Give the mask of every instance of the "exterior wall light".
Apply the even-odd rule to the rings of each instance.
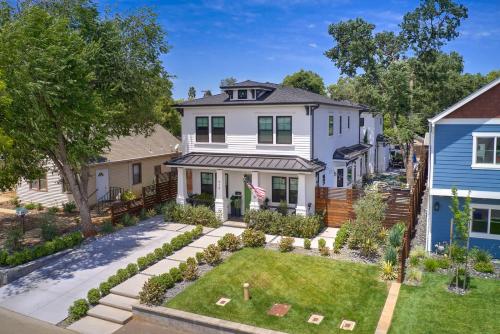
[[[437,200],[434,204],[434,211],[439,211],[440,207],[440,204]]]

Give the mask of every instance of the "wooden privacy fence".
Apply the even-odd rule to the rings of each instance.
[[[177,192],[177,172],[169,172],[157,175],[156,179],[154,184],[142,188],[142,197],[133,200],[113,203],[111,206],[111,217],[113,224],[118,223],[125,214],[135,215],[139,214],[142,209],[148,209],[152,208],[156,205],[176,198]]]

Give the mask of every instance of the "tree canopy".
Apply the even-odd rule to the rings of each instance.
[[[138,133],[148,133],[159,119],[158,110],[164,96],[170,94],[171,83],[159,57],[168,51],[165,34],[157,23],[155,14],[146,8],[128,16],[114,15],[100,15],[95,4],[87,0],[57,0],[53,1],[21,1],[15,10],[6,1],[2,1],[0,19],[0,66],[11,103],[1,109],[1,127],[7,136],[12,139],[12,148],[1,153],[5,156],[5,164],[0,170],[0,188],[10,188],[21,178],[29,179],[41,174],[52,164],[69,185],[79,211],[85,233],[92,233],[88,203],[89,162],[96,160],[109,146],[111,138]]]
[[[228,86],[233,85],[237,83],[237,79],[233,77],[228,77],[221,80],[220,85],[221,87],[226,86]]]
[[[190,88],[189,86],[188,93],[188,99],[191,100],[195,99],[196,97],[196,91],[195,87],[191,86]]]
[[[325,95],[326,93],[325,86],[323,80],[316,72],[301,70],[290,75],[287,75],[283,80],[283,85],[292,87],[299,88],[313,92],[319,94]]]

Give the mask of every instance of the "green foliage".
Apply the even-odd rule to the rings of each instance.
[[[36,204],[31,202],[29,203],[27,203],[24,207],[28,210],[32,210],[36,209]]]
[[[157,214],[155,209],[153,208],[150,209],[146,212],[146,216],[149,218],[151,218],[155,216],[157,215],[155,214]]]
[[[319,251],[321,255],[322,256],[328,256],[330,255],[330,251],[329,247],[324,246],[326,247],[321,247],[320,246]]]
[[[116,275],[113,275],[109,276],[107,281],[110,285],[112,288],[122,283],[121,278]]]
[[[204,252],[197,252],[195,255],[196,260],[198,264],[201,264],[205,262],[204,259]]]
[[[218,240],[218,245],[220,249],[225,251],[226,250],[232,252],[237,251],[241,246],[241,240],[235,235],[231,233],[226,233],[222,238]]]
[[[114,230],[114,226],[111,220],[107,219],[102,223],[100,231],[101,230],[102,233],[107,234],[112,233]]]
[[[121,282],[119,283],[123,282],[129,278],[130,278],[129,270],[121,268],[123,269],[118,269],[115,275],[118,279]]]
[[[100,282],[99,289],[103,297],[109,294],[112,287],[110,283],[106,281],[101,283]]]
[[[41,235],[43,240],[46,241],[50,241],[54,239],[57,235],[58,233],[56,225],[51,221],[47,220],[42,223],[41,228]]]
[[[397,276],[397,274],[393,264],[389,262],[385,261],[381,263],[381,269],[382,273],[381,276],[383,280],[394,280]]]
[[[43,204],[41,203],[36,203],[36,210],[38,211],[42,211],[44,208]]]
[[[77,207],[75,202],[74,201],[70,201],[63,204],[63,211],[68,214],[71,213],[75,212]]]
[[[334,243],[333,250],[336,253],[340,253],[340,251],[344,246],[346,244],[349,237],[350,230],[351,224],[350,222],[346,222],[341,226],[337,232]]]
[[[20,200],[18,196],[13,197],[10,201],[9,201],[11,205],[12,205],[17,208],[21,206],[21,204]]]
[[[179,267],[182,273],[183,279],[187,281],[194,281],[198,276],[198,266],[195,259],[193,258],[188,258],[184,267],[183,265],[181,269],[181,264]]]
[[[416,257],[420,259],[422,259],[426,257],[426,253],[425,249],[421,246],[416,246],[415,248],[410,251],[410,257]]]
[[[430,257],[425,259],[424,260],[423,262],[425,270],[429,272],[434,272],[439,268],[439,264],[437,260],[434,258]]]
[[[392,246],[388,246],[385,250],[384,257],[383,256],[384,261],[390,263],[394,266],[398,263],[398,253],[396,248]]]
[[[100,297],[101,299],[101,294],[99,289],[95,288],[93,288],[89,290],[87,294],[87,298],[88,302],[92,305],[94,305],[98,304]]]
[[[320,75],[314,72],[301,69],[301,70],[290,75],[287,75],[283,80],[283,85],[303,89],[315,93],[324,95],[326,94],[323,80]]]
[[[321,237],[318,241],[318,248],[322,248],[326,247],[326,240],[322,238]]]
[[[492,258],[491,254],[486,250],[480,249],[476,247],[474,247],[469,253],[471,257],[475,263],[480,262],[491,262]]]
[[[476,262],[474,265],[474,269],[479,272],[486,273],[494,273],[495,271],[493,263],[491,261],[487,262],[481,261],[480,262]]]
[[[390,245],[396,249],[399,249],[402,244],[405,231],[406,227],[401,223],[400,223],[393,225],[389,232],[388,239]]]
[[[311,249],[311,240],[307,238],[305,238],[304,241],[304,249],[309,249],[307,250]]]
[[[174,281],[174,282],[178,282],[182,281],[182,274],[181,269],[173,267],[175,268],[171,268],[169,272],[170,275]]]
[[[21,249],[22,245],[23,233],[22,229],[18,227],[15,227],[10,229],[7,233],[7,237],[5,242],[6,248],[12,251],[16,251],[20,249]]]
[[[411,256],[410,254],[409,259],[410,266],[415,267],[419,266],[421,259],[420,257],[412,255]]]
[[[157,262],[158,260],[156,255],[154,254],[156,253],[151,252],[146,255],[147,266],[149,266]]]
[[[241,237],[244,247],[263,247],[265,244],[265,233],[261,231],[257,231],[252,229],[247,229],[242,233]]]
[[[168,222],[175,221],[174,216],[174,211],[179,209],[177,208],[178,204],[174,201],[168,201],[162,208],[162,212],[164,219],[165,222]]]
[[[136,195],[130,190],[125,190],[121,195],[121,201],[125,201],[123,202],[130,201],[136,199]]]
[[[407,280],[414,283],[420,283],[422,279],[423,273],[420,269],[414,268],[409,268],[406,276]]]
[[[169,243],[164,243],[162,246],[163,252],[165,256],[169,256],[169,255],[173,254],[174,250],[171,244]]]
[[[277,212],[284,216],[287,216],[288,214],[288,210],[289,210],[287,202],[285,200],[281,200],[277,209]]]
[[[203,205],[196,206],[186,205],[176,205],[169,209],[168,214],[169,217],[173,218],[173,221],[180,223],[192,225],[199,225],[211,227],[219,227],[221,224],[214,211],[207,207]]]
[[[214,244],[210,244],[203,252],[203,258],[206,263],[213,266],[218,264],[222,261],[221,252],[220,248]]]
[[[140,211],[139,216],[139,218],[141,221],[147,219],[146,212],[146,211],[143,207]]]
[[[288,236],[303,238],[314,238],[324,226],[322,217],[318,215],[311,216],[291,215],[283,215],[277,212],[269,210],[249,210],[244,217],[245,222],[249,228],[261,231],[268,234]]]
[[[136,225],[138,222],[138,218],[134,216],[132,216],[127,213],[126,214],[122,216],[121,221],[122,225],[127,227]]]
[[[292,237],[281,237],[278,247],[281,252],[289,252],[293,250],[294,248],[294,238]]]
[[[164,248],[159,247],[154,250],[154,254],[157,261],[158,261],[162,260],[165,256],[163,249]]]
[[[145,283],[139,295],[140,303],[148,305],[159,305],[163,302],[164,296],[168,288],[161,276],[153,276],[147,281]]]
[[[7,259],[8,255],[9,255],[7,251],[0,249],[0,266],[5,266],[6,264]]]
[[[440,257],[438,258],[437,259],[438,267],[442,269],[447,269],[451,266],[451,262],[449,258],[447,257]]]
[[[47,211],[50,214],[55,214],[59,212],[59,208],[55,206],[51,206],[53,207],[49,207]]]
[[[146,257],[144,255],[143,257],[139,257],[137,260],[137,264],[140,271],[141,271],[147,268],[148,266],[148,262]]]
[[[133,263],[129,263],[126,268],[127,272],[128,270],[129,277],[131,277],[138,273],[139,269],[137,264]]]
[[[73,322],[78,320],[86,315],[89,309],[89,305],[85,299],[77,299],[69,309],[68,311],[68,315],[69,321]]]

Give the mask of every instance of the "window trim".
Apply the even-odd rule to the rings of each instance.
[[[195,119],[195,142],[198,143],[209,143],[210,141],[210,117],[208,116],[196,116]],[[200,141],[198,135],[198,119],[207,119],[207,140],[205,141]]]
[[[258,139],[257,137],[258,144],[274,144],[274,117],[272,116],[258,116],[257,120],[258,126],[257,133]],[[261,118],[270,118],[271,120],[271,141],[269,142],[265,141],[265,142],[261,140],[261,136],[260,121]],[[268,130],[263,130],[266,131],[270,131]]]
[[[500,169],[500,163],[496,162],[497,153],[500,153],[500,152],[497,152],[498,143],[500,139],[500,132],[472,132],[473,139],[472,156],[472,160],[471,169]],[[494,138],[494,142],[493,163],[476,163],[477,145],[477,138],[490,138],[492,137]]]
[[[365,125],[365,119],[364,117],[360,117],[359,119],[360,127],[364,127]]]
[[[299,181],[298,177],[288,177],[288,189],[287,194],[288,198],[287,202],[288,204],[297,205],[298,203],[298,195]],[[290,200],[291,196],[291,190],[292,192],[291,186],[291,182],[292,180],[296,180],[297,189],[293,191],[296,191],[296,196],[295,194],[296,200],[293,204]]]
[[[292,145],[293,143],[293,123],[292,116],[276,116],[276,144],[283,145]],[[278,118],[289,118],[290,120],[290,130],[280,130],[278,128]],[[278,142],[278,137],[279,139],[278,133],[281,131],[281,132],[285,131],[285,132],[289,131],[290,135],[289,138],[289,142],[284,143],[282,142]]]
[[[138,162],[140,163],[133,163],[131,169],[132,167],[132,185],[142,184],[142,163]],[[134,168],[135,166],[139,166],[139,178],[138,182],[136,182],[135,177]]]
[[[248,100],[248,90],[246,89],[238,89],[237,92],[237,99],[240,100]],[[244,92],[245,93],[241,95],[245,95],[245,97],[241,97],[240,99],[240,92]]]
[[[328,117],[328,134],[329,136],[333,136],[334,134],[334,116],[333,114],[329,114]]]
[[[210,133],[209,138],[210,136],[210,142],[215,143],[225,143],[226,141],[226,129],[225,116],[211,116],[210,119]],[[224,132],[223,137],[224,137],[222,141],[214,141],[214,119],[217,119],[215,118],[220,118],[222,119],[224,124],[223,128],[222,128]]]
[[[496,235],[497,234],[492,234],[488,231],[490,231],[491,221],[491,210],[500,210],[500,205],[496,205],[478,204],[471,203],[470,207],[471,209],[471,219],[469,227],[469,236],[472,238],[476,238],[496,240],[500,240],[500,234]],[[474,232],[472,231],[472,227],[473,213],[474,209],[487,209],[488,211],[488,218],[487,233],[479,232]]]

